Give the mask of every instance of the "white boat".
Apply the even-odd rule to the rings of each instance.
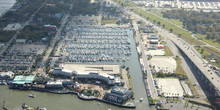
[[[37,96],[33,94],[29,94],[28,96],[32,98],[35,98]]]
[[[140,98],[140,102],[144,101],[143,100],[143,98]]]
[[[39,108],[39,110],[48,110],[45,108]]]

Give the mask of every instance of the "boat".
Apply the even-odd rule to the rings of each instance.
[[[140,102],[144,101],[143,100],[143,98],[140,98]]]
[[[0,81],[0,85],[7,85],[7,83],[3,81]]]
[[[39,110],[48,110],[45,108],[39,108]]]
[[[29,94],[28,96],[32,98],[35,98],[37,96],[33,94]]]

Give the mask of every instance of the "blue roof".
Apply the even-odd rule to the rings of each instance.
[[[18,75],[19,76],[15,76],[15,78],[14,78],[12,83],[15,84],[19,84],[32,83],[33,79],[34,81],[35,76],[33,75],[28,76]]]

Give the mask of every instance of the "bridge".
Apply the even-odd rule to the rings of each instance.
[[[205,81],[206,85],[209,89],[210,93],[211,93],[216,97],[220,97],[220,78],[210,67],[210,66],[207,61],[203,60],[197,53],[195,49],[190,45],[181,39],[176,37],[171,37],[170,39],[178,48],[182,50],[183,54],[184,52],[185,54],[194,66],[195,70],[196,69],[198,76],[202,76],[200,78]]]

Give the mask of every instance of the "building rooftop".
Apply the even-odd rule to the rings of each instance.
[[[33,75],[28,76],[18,75],[19,76],[15,76],[15,78],[14,78],[12,83],[15,84],[19,84],[32,83],[33,79],[34,81],[35,76]]]
[[[113,86],[115,87],[112,87],[111,93],[114,93],[122,95],[126,94],[128,91],[126,88],[118,86]]]
[[[2,76],[2,77],[6,76],[6,75],[11,77],[14,76],[14,73],[10,71],[6,72],[0,72],[0,76]]]
[[[120,66],[118,65],[105,65],[91,64],[93,65],[89,64],[63,64],[59,67],[63,67],[61,68],[68,70],[73,70],[78,72],[79,73],[87,73],[87,74],[91,72],[99,73],[100,75],[103,74],[120,74]]]

